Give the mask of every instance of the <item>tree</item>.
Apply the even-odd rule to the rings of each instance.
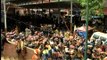
[[[103,17],[103,8],[104,8],[103,4],[103,0],[89,0],[89,14],[90,18],[93,16],[97,16],[95,15],[102,17]],[[87,5],[86,0],[75,0],[75,2],[80,4],[83,8],[81,11],[81,16],[85,16],[86,14],[86,9],[85,9]]]

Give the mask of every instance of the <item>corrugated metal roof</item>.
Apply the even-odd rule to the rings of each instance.
[[[19,7],[32,8],[70,8],[71,4],[72,3],[65,1],[61,1],[63,2],[57,2],[45,3],[41,4],[43,3],[39,4],[34,4],[22,5]],[[78,8],[78,9],[82,8],[79,4],[75,3],[73,3],[73,8]]]
[[[67,0],[68,1],[62,1],[58,2],[58,0],[56,2],[52,2],[48,3],[47,1],[47,3],[43,3],[34,4],[35,1],[37,3],[38,1],[42,2],[42,0],[8,0],[9,1],[12,3],[16,4],[20,7],[29,8],[70,8],[71,4],[71,2]],[[79,4],[75,3],[73,3],[73,8],[76,9],[80,10],[82,8]],[[33,3],[31,2],[34,1]],[[46,0],[43,0],[44,1]],[[52,1],[53,0],[51,0],[51,1]],[[21,4],[22,4],[22,5],[21,6]]]

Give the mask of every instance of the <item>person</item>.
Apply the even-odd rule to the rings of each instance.
[[[5,50],[4,49],[5,42],[6,43],[8,43],[6,37],[5,33],[1,30],[1,51]]]
[[[47,47],[45,47],[42,53],[42,59],[44,60],[48,60],[48,54],[49,52]]]
[[[107,57],[106,57],[102,60],[107,60]]]
[[[5,40],[6,40],[4,35],[1,33],[1,51],[3,51],[4,47]]]
[[[32,60],[40,60],[40,49],[37,47],[34,51],[34,55],[32,55]]]
[[[32,57],[32,60],[38,60],[38,58],[36,54],[35,53]]]
[[[25,36],[28,37],[28,35],[31,35],[31,30],[28,28],[26,28],[25,31]]]
[[[33,35],[35,30],[35,28],[33,24],[31,23],[33,22],[28,23],[30,24],[29,27],[29,28],[31,31],[31,35]]]
[[[20,59],[25,60],[25,56],[27,52],[26,49],[26,47],[24,45],[24,39],[20,40],[20,38],[17,43],[17,47],[16,51],[18,55],[18,56]]]

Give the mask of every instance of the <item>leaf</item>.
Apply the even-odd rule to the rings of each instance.
[[[89,16],[95,15],[99,15],[100,16],[104,15],[103,12],[103,8],[104,8],[103,4],[103,0],[89,0],[89,4],[88,2],[89,6]],[[87,5],[86,0],[77,0],[74,2],[81,3],[79,4],[83,7],[86,7],[84,8],[82,9],[81,12],[81,16],[85,16],[86,14],[86,8]],[[99,11],[97,14],[96,11]]]

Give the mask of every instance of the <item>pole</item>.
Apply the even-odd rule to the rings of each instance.
[[[60,5],[58,4],[58,15],[59,13],[58,18],[58,24],[60,23],[60,12],[61,8],[60,10]],[[58,2],[59,4],[60,0],[58,0]],[[58,30],[60,27],[58,26]]]
[[[49,16],[50,14],[50,6],[49,8]],[[49,4],[50,2],[50,0],[49,0]]]
[[[86,8],[86,34],[85,47],[85,55],[84,60],[87,60],[87,47],[88,35],[88,27],[89,15],[89,0],[86,0],[86,5],[87,3]]]
[[[43,16],[43,7],[42,8],[42,18]],[[45,0],[42,0],[42,5],[43,5],[43,1]]]
[[[72,0],[70,0],[71,2],[71,14],[70,25],[70,29],[72,33],[72,9],[73,11],[72,6]]]
[[[7,30],[7,25],[6,14],[6,2],[7,1],[3,0],[3,4],[4,10],[3,9],[4,13],[4,25],[5,29],[4,29],[6,34]]]

